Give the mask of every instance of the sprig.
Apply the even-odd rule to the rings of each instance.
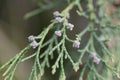
[[[7,62],[7,63],[0,67],[0,71],[5,69],[7,70],[3,73],[4,79],[5,80],[13,80],[14,74],[20,62],[23,62],[32,58],[34,58],[34,62],[32,68],[29,78],[29,80],[42,80],[42,77],[45,73],[46,65],[48,68],[52,68],[51,72],[53,75],[56,74],[58,67],[60,70],[60,74],[58,79],[61,80],[66,80],[66,73],[64,68],[65,60],[68,59],[68,60],[71,64],[74,71],[76,72],[80,71],[79,80],[83,80],[83,76],[87,75],[86,76],[86,80],[106,80],[106,79],[102,73],[107,74],[107,73],[103,71],[107,69],[107,70],[118,77],[119,79],[119,75],[117,69],[115,68],[106,61],[107,58],[112,59],[113,59],[113,55],[111,51],[106,45],[104,41],[107,41],[105,40],[100,40],[99,35],[104,35],[104,36],[108,35],[109,31],[107,30],[115,29],[119,29],[117,25],[117,27],[111,24],[110,27],[106,27],[110,21],[107,17],[102,6],[105,5],[100,1],[96,1],[100,3],[96,5],[100,8],[96,14],[96,9],[94,6],[93,0],[88,0],[86,5],[87,9],[85,11],[81,3],[84,0],[67,0],[68,4],[67,3],[66,8],[61,11],[55,11],[53,14],[54,19],[51,22],[38,36],[30,36],[28,37],[30,44],[26,47],[19,53]],[[72,32],[76,26],[73,24],[69,22],[70,17],[70,12],[74,7],[75,6],[77,7],[76,12],[77,15],[81,17],[81,16],[86,18],[89,20],[87,25],[82,31],[77,34],[75,34],[77,38],[73,40],[69,38],[67,32],[68,30]],[[59,4],[63,3],[65,1],[57,1],[53,3],[52,3],[48,0],[44,0],[45,4],[40,5],[42,6],[41,8],[31,12],[26,15],[25,18],[29,18],[30,17],[38,14],[45,10],[51,9]],[[70,54],[66,45],[68,42],[72,43],[72,47],[77,49],[77,52],[80,54],[78,59],[74,60]],[[25,55],[28,51],[28,50],[32,48],[33,48],[35,52],[29,56],[25,57]],[[82,47],[82,40],[84,40],[84,36],[89,33],[87,40],[87,41],[84,47]],[[50,33],[54,26],[58,28],[55,28],[55,31],[47,41],[46,38],[47,40],[47,35]],[[51,59],[55,59],[53,66],[50,62]],[[99,27],[95,27],[97,26],[95,24],[99,25]],[[79,66],[83,65],[83,67],[82,68]],[[95,47],[99,47],[99,51],[97,48]],[[75,54],[73,55],[79,55],[77,54],[73,53]],[[85,60],[83,58],[86,56]],[[61,26],[56,26],[56,25],[60,25]],[[100,71],[97,69],[100,68]],[[100,46],[96,46],[96,44],[98,45]],[[54,55],[56,55],[56,59]],[[101,65],[101,67],[98,66]],[[87,74],[84,73],[88,72],[87,73]],[[41,50],[44,49],[43,51]]]

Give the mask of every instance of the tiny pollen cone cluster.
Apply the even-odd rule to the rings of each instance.
[[[55,31],[56,36],[60,37],[61,35],[62,37],[62,34],[60,30],[56,30],[58,31]]]
[[[38,46],[38,43],[36,41],[34,36],[32,35],[31,34],[28,38],[29,42],[30,42],[30,46],[34,49]]]
[[[58,11],[54,11],[56,12],[53,12],[53,15],[55,18],[56,23],[62,23],[63,21],[62,17],[61,19],[61,15]]]
[[[55,18],[56,23],[62,23],[64,21],[59,11],[55,11],[54,13],[53,11],[53,15]],[[65,15],[66,19],[65,23],[67,30],[68,28],[71,32],[73,30],[74,26],[74,25],[68,22],[68,19],[70,19],[70,14],[68,13],[66,13],[66,17]],[[74,48],[79,48],[80,47],[80,43],[79,40],[74,40],[73,45]],[[61,37],[62,35],[62,34],[61,30],[56,30],[55,33],[56,36]]]
[[[66,23],[67,29],[71,30],[72,31],[74,27],[74,25],[70,23]]]
[[[94,60],[92,61],[96,64],[99,64],[100,63],[100,59],[97,57],[96,52],[91,52],[89,56]]]
[[[79,48],[80,46],[80,42],[78,40],[74,40],[73,45],[74,48]]]
[[[60,16],[60,13],[58,11],[54,11],[56,12],[53,12],[53,16],[56,17]]]

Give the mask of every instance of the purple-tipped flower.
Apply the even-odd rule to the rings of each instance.
[[[96,57],[96,52],[91,52],[89,56],[92,58]]]
[[[72,31],[74,27],[74,25],[70,23],[66,23],[67,29],[71,30]]]
[[[73,47],[78,48],[80,47],[80,42],[78,40],[74,40],[73,45]]]
[[[94,57],[93,60],[93,61],[95,64],[99,64],[100,63],[100,59],[98,57]]]
[[[34,50],[38,45],[38,44],[35,40],[31,42],[30,45]]]
[[[32,35],[31,34],[28,38],[29,42],[31,42],[35,40],[35,37]]]
[[[60,16],[60,15],[59,11],[55,11],[54,13],[53,11],[53,16],[56,17]]]
[[[63,35],[62,34],[60,30],[56,31],[55,30],[55,34],[59,37]]]
[[[61,17],[57,17],[55,18],[56,22],[56,23],[60,23],[64,21],[63,20]]]

